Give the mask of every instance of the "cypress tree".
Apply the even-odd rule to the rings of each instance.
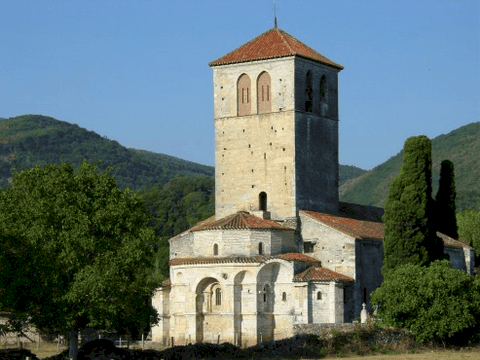
[[[456,194],[454,178],[454,164],[448,160],[444,160],[441,164],[441,168],[439,185],[439,189],[436,196],[436,217],[437,229],[438,231],[455,239],[458,239],[458,229],[456,219],[456,207],[455,203],[456,199]]]
[[[443,243],[436,235],[434,220],[432,215],[433,203],[431,196],[432,189],[431,152],[431,141],[425,136],[418,136],[407,139],[404,146],[404,154],[400,175],[392,180],[385,206],[383,221],[385,225],[384,246],[384,260],[382,272],[385,277],[390,270],[406,263],[418,264],[422,266],[443,257]]]

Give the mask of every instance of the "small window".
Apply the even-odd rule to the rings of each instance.
[[[313,253],[314,251],[314,245],[316,245],[312,242],[304,242],[304,253]]]
[[[270,294],[270,289],[269,285],[266,284],[263,289],[263,301],[264,303],[268,302]]]
[[[264,243],[260,242],[258,247],[259,255],[263,255],[264,250],[263,248],[263,244]]]
[[[267,211],[267,194],[265,192],[261,192],[259,195],[259,210],[262,211]]]
[[[213,249],[213,255],[218,255],[218,244],[214,244]]]
[[[221,305],[222,299],[221,289],[218,286],[215,290],[215,305],[217,306]]]
[[[286,301],[287,300],[287,296],[286,292],[283,292],[282,295],[282,301]]]
[[[319,290],[319,292],[317,292],[317,300],[321,300],[322,298],[322,294]]]

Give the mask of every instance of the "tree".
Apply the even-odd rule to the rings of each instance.
[[[465,239],[467,243],[471,246],[475,248],[475,253],[477,260],[480,258],[480,210],[472,209],[469,208],[457,213],[456,215],[458,224],[459,237]]]
[[[456,194],[454,176],[454,164],[448,160],[444,160],[441,164],[439,187],[436,197],[436,202],[435,206],[436,210],[436,214],[435,219],[437,224],[436,226],[436,230],[455,239],[458,239],[458,231],[456,217]]]
[[[452,269],[448,260],[434,261],[427,267],[416,264],[408,264],[399,267],[390,273],[389,277],[385,279],[381,286],[372,293],[371,300],[372,305],[380,305],[377,315],[385,325],[405,328],[411,331],[419,343],[431,341],[457,343],[465,343],[478,335],[478,324],[480,320],[480,277],[468,275],[465,271]]]
[[[383,244],[384,254],[382,273],[384,278],[389,271],[404,263],[425,265],[437,259],[443,258],[443,242],[437,237],[433,222],[431,193],[432,189],[431,180],[431,142],[427,137],[422,136],[408,138],[405,142],[403,160],[400,175],[392,180],[385,206],[383,221],[385,225],[385,236]]]
[[[18,318],[42,331],[57,334],[69,334],[72,340],[70,348],[71,356],[76,356],[77,332],[87,327],[117,331],[121,333],[134,333],[139,326],[145,326],[156,321],[156,313],[149,303],[155,285],[147,273],[153,266],[153,251],[156,240],[154,230],[146,226],[149,216],[141,199],[127,189],[121,191],[107,171],[100,172],[95,165],[83,162],[76,173],[71,164],[49,165],[25,170],[14,175],[12,187],[0,191],[0,235],[2,239],[0,246],[0,309],[14,312]]]

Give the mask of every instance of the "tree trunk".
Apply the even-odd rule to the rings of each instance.
[[[72,360],[77,360],[78,350],[78,332],[75,330],[71,330],[70,333],[69,353],[69,358]]]

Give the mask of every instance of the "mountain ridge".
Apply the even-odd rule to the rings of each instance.
[[[432,181],[433,189],[431,197],[435,197],[438,187],[441,161],[448,159],[454,163],[455,169],[455,181],[457,193],[457,211],[468,207],[473,208],[480,208],[480,194],[477,189],[480,182],[480,121],[462,126],[448,133],[440,135],[432,139]],[[339,192],[341,201],[382,207],[386,199],[391,179],[399,174],[403,156],[403,149],[385,162],[362,174],[358,177],[349,179],[339,187]]]

